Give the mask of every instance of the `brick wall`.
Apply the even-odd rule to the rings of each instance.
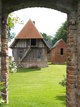
[[[64,40],[60,41],[60,43],[55,47],[51,50],[51,62],[55,64],[64,64],[66,61],[66,45],[64,41],[62,41]],[[61,47],[63,50],[63,55],[61,55]]]

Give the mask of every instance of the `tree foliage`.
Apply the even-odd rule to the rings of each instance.
[[[10,40],[13,39],[15,35],[15,33],[11,31],[14,27],[14,26],[16,23],[23,24],[23,20],[22,22],[18,16],[13,16],[13,14],[9,14],[8,19],[8,41],[12,41]]]
[[[12,41],[10,40],[13,39],[15,35],[15,33],[11,32],[11,29],[14,28],[14,18],[12,14],[9,14],[8,19],[8,41]]]
[[[66,43],[67,37],[67,21],[64,21],[66,22],[62,24],[62,25],[56,33],[54,38],[53,38],[52,42],[53,46],[59,39],[63,39]]]
[[[17,72],[17,66],[15,62],[11,60],[13,59],[11,58],[10,56],[8,60],[9,66],[9,72],[12,73]]]
[[[49,46],[50,47],[52,47],[52,41],[53,37],[50,35],[45,34],[47,33],[41,33],[41,35],[42,35],[44,39],[47,43]]]
[[[65,75],[62,76],[64,77],[62,81],[61,79],[61,82],[59,82],[60,85],[64,87],[66,86],[66,79]]]
[[[6,107],[5,101],[4,101],[2,96],[3,92],[1,91],[3,91],[7,88],[3,85],[6,84],[4,82],[0,82],[0,107]]]

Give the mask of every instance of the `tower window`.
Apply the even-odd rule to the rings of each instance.
[[[36,39],[31,39],[31,46],[36,46]]]
[[[60,49],[60,54],[63,55],[63,48]]]

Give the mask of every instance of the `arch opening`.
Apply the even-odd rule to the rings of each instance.
[[[47,25],[49,25],[49,21],[46,21],[45,25],[47,22]],[[35,25],[38,23],[33,19],[35,21]],[[41,24],[41,20],[39,18],[39,20]],[[63,68],[64,69],[65,69],[64,65]],[[45,33],[44,31],[43,33]],[[62,97],[64,97],[63,95]],[[20,13],[21,13],[21,12],[20,11]],[[58,12],[58,14],[59,14],[59,13]],[[50,15],[50,17],[51,17],[51,16]],[[49,19],[48,18],[48,20],[49,20]],[[50,28],[50,27],[49,26],[49,28]],[[39,59],[40,59],[40,58],[39,57]],[[61,69],[61,68],[60,67],[60,69]],[[35,69],[35,71],[36,71],[36,70]],[[13,76],[13,78],[14,78],[14,77]],[[16,76],[16,78],[17,78],[17,77]],[[10,84],[11,84],[11,83],[10,82]],[[44,97],[45,97],[45,96],[44,95]],[[12,99],[12,98],[11,97],[11,99]]]

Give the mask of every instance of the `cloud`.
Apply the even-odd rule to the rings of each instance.
[[[59,29],[63,22],[64,24],[65,20],[66,22],[67,16],[66,14],[59,11],[53,10],[54,9],[42,8],[27,8],[25,9],[24,9],[14,12],[14,15],[16,15],[22,20],[24,20],[24,24],[22,25],[19,24],[15,25],[15,29],[14,30],[16,33],[17,34],[22,28],[26,22],[30,19],[34,21],[35,21],[36,24],[35,25],[39,31],[39,32],[43,32],[48,34],[49,35],[55,36],[54,35],[58,29]]]

